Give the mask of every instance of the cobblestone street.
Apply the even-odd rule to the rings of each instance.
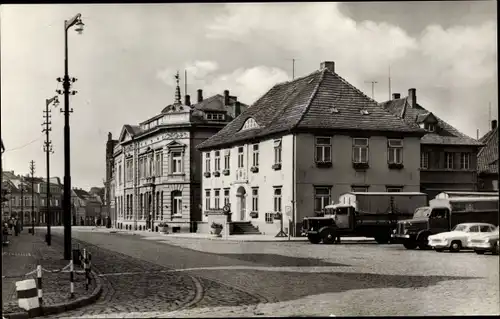
[[[64,317],[167,317],[285,315],[442,315],[465,314],[499,314],[498,256],[481,256],[468,252],[453,254],[447,253],[439,254],[432,251],[408,251],[398,245],[346,244],[332,246],[312,245],[303,242],[259,243],[251,242],[241,243],[187,239],[165,239],[160,236],[142,237],[138,235],[112,234],[89,231],[73,231],[74,237],[97,246],[91,246],[94,265],[106,283],[103,295],[97,303],[59,316]]]

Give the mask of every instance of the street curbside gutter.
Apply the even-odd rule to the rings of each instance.
[[[89,305],[93,303],[98,300],[102,293],[102,280],[94,271],[90,271],[96,283],[96,286],[90,296],[86,296],[75,299],[65,303],[61,303],[48,306],[42,306],[42,310],[41,313],[28,313],[27,311],[14,313],[9,313],[2,315],[8,319],[25,319],[32,318],[49,315],[57,314],[75,309]]]

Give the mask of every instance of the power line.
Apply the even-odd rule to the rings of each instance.
[[[29,142],[28,143],[18,147],[6,150],[4,151],[7,152],[21,149],[34,143],[37,141],[38,141],[42,138],[44,137],[42,136],[39,137]]]

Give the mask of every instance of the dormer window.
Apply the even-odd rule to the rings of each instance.
[[[425,123],[424,125],[424,129],[430,132],[435,132],[436,130],[436,125],[433,123]]]
[[[225,117],[225,114],[221,113],[206,113],[206,118],[207,120],[218,121],[224,121]]]
[[[259,126],[257,122],[252,118],[248,118],[243,125],[243,128],[242,126],[241,131],[257,128],[259,128]]]

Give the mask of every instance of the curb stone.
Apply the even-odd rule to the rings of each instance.
[[[27,311],[14,313],[9,313],[2,315],[8,319],[25,319],[49,315],[58,314],[63,312],[72,310],[89,305],[93,303],[98,300],[102,293],[102,279],[92,270],[92,275],[96,283],[96,286],[90,296],[81,297],[74,300],[68,302],[51,305],[46,307],[42,306],[42,313],[30,317]]]

